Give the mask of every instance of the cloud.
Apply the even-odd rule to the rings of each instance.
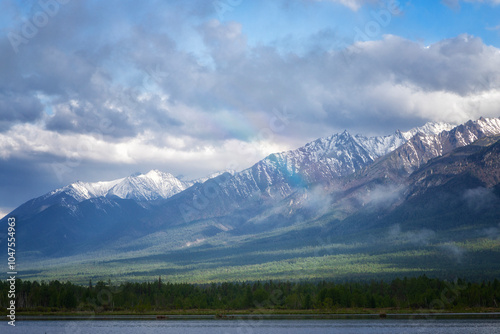
[[[389,185],[377,185],[372,188],[365,191],[358,195],[358,199],[359,199],[363,206],[368,205],[372,207],[377,209],[382,208],[388,208],[399,200],[401,199],[402,193],[405,188],[401,186]]]
[[[356,11],[360,9],[364,4],[371,3],[376,3],[376,0],[314,0],[317,1],[327,1],[340,4],[349,8],[354,11]]]
[[[380,40],[359,42],[339,48],[336,44],[340,35],[323,27],[316,33],[300,53],[281,49],[278,43],[251,43],[248,28],[237,22],[220,22],[211,2],[153,1],[142,3],[131,1],[72,1],[67,3],[16,53],[6,37],[0,41],[0,158],[5,170],[10,170],[19,186],[26,182],[26,173],[32,173],[31,197],[76,178],[89,181],[125,176],[140,169],[156,168],[193,177],[202,176],[235,164],[242,170],[270,153],[298,147],[313,139],[347,129],[368,134],[387,134],[397,129],[405,130],[430,120],[460,123],[481,116],[498,116],[498,102],[500,98],[500,51],[477,37],[462,35],[428,45],[391,35],[381,36]],[[39,2],[27,7],[8,2],[1,21],[3,31],[21,32],[24,20],[40,10]],[[275,127],[276,114],[285,112],[294,116],[282,127]],[[0,201],[9,207],[17,204],[2,185]],[[354,10],[371,1],[343,1],[338,2]],[[383,190],[366,199],[374,203],[385,203]],[[56,177],[52,167],[54,163],[67,168],[63,178]],[[32,166],[24,174],[12,172],[19,163]],[[28,193],[29,185],[22,187]]]
[[[442,0],[442,3],[447,6],[451,8],[452,8],[456,9],[460,7],[460,0]]]
[[[486,27],[486,29],[492,31],[496,31],[500,30],[500,25],[496,25],[498,26],[490,27]]]
[[[495,6],[500,4],[500,0],[442,0],[442,3],[449,7],[454,8],[459,8],[460,6],[460,2],[472,3],[485,4]]]
[[[436,234],[434,231],[427,229],[416,230],[403,232],[400,225],[397,224],[390,227],[388,234],[389,239],[390,239],[405,243],[411,243],[417,245],[428,245],[435,238]]]
[[[0,131],[7,129],[13,124],[20,123],[32,123],[40,119],[43,115],[43,106],[37,97],[23,92],[0,92]]]
[[[234,22],[230,22],[223,24],[217,20],[214,19],[200,26],[199,30],[204,39],[205,45],[209,48],[211,56],[218,67],[224,67],[224,65],[231,65],[245,57],[245,54],[247,50],[247,42],[245,37],[242,33],[242,28],[241,24]]]
[[[493,189],[486,188],[482,187],[472,189],[468,189],[463,193],[463,198],[466,202],[467,206],[472,210],[477,212],[482,210],[487,209],[493,206],[498,205],[499,200],[497,196],[494,194]]]
[[[490,239],[500,239],[500,223],[497,225],[499,226],[487,228],[482,231],[484,236],[485,236]]]
[[[303,207],[314,212],[315,216],[320,216],[325,214],[331,211],[333,200],[332,195],[319,186],[316,186],[306,192],[304,196]]]
[[[452,242],[449,242],[439,245],[439,248],[450,258],[454,260],[458,263],[461,263],[466,252],[466,250]]]
[[[239,23],[210,20],[199,25],[191,33],[196,35],[198,54],[187,52],[168,32],[152,31],[148,27],[129,25],[115,41],[103,40],[91,45],[84,37],[71,36],[82,41],[82,48],[78,43],[61,46],[60,32],[54,32],[55,36],[41,36],[26,46],[34,51],[14,61],[13,67],[24,68],[26,74],[14,73],[4,79],[3,85],[12,92],[17,87],[25,87],[23,94],[13,93],[12,100],[36,105],[27,116],[33,121],[41,118],[43,106],[36,96],[46,95],[54,115],[45,119],[45,127],[50,131],[75,133],[98,133],[102,120],[114,123],[114,131],[106,135],[118,138],[133,138],[145,129],[188,135],[202,139],[235,137],[247,141],[269,121],[273,109],[285,106],[298,117],[281,135],[303,143],[318,133],[327,134],[346,128],[359,132],[378,126],[377,132],[391,131],[428,120],[461,122],[480,116],[497,116],[496,104],[500,94],[500,59],[498,49],[485,45],[479,38],[463,35],[426,46],[394,36],[385,36],[381,41],[359,42],[347,49],[316,52],[302,55],[283,54],[273,46],[249,45]],[[206,119],[218,119],[218,114],[238,114],[235,121],[217,122],[211,131],[205,130]],[[331,33],[317,37],[327,39],[334,38]],[[248,124],[248,130],[241,129],[242,122]],[[0,111],[4,119],[11,113]],[[19,120],[5,119],[11,125]],[[203,120],[203,126],[197,126],[197,120]]]

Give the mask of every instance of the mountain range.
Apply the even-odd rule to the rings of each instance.
[[[343,279],[425,274],[438,276],[497,277],[500,272],[500,196],[500,118],[481,118],[459,125],[444,123],[428,123],[421,127],[386,136],[368,137],[345,132],[316,140],[298,149],[271,155],[242,171],[216,173],[204,179],[183,181],[168,173],[156,170],[111,181],[89,183],[77,182],[26,202],[6,217],[16,216],[20,274],[25,279],[60,279],[83,283],[89,279],[144,280],[160,275],[172,281],[204,282],[230,280],[283,279]],[[2,231],[0,244],[6,244],[6,234]]]

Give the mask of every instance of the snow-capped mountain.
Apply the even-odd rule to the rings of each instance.
[[[318,139],[298,149],[270,155],[253,166],[236,174],[226,184],[226,193],[232,193],[238,197],[246,197],[259,192],[263,192],[272,197],[285,197],[293,191],[294,187],[309,184],[321,184],[328,185],[336,182],[336,179],[352,174],[372,164],[375,160],[392,152],[406,143],[412,133],[426,135],[435,135],[454,127],[450,124],[431,122],[421,127],[404,132],[396,131],[393,135],[368,137],[359,134],[354,136],[347,131],[324,138]]]
[[[335,185],[340,178],[353,174],[373,164],[376,160],[396,151],[399,158],[398,165],[409,166],[416,166],[446,151],[433,146],[423,150],[419,157],[413,157],[416,142],[430,143],[437,138],[446,137],[451,124],[434,122],[405,132],[397,131],[389,136],[367,137],[359,134],[354,136],[346,131],[325,138],[321,138],[295,150],[270,155],[249,168],[239,172],[230,171],[226,176],[218,179],[221,184],[219,199],[223,206],[213,206],[218,213],[240,206],[240,201],[256,196],[266,196],[276,199],[284,198],[300,187],[316,184],[327,186]],[[51,192],[33,201],[40,207],[30,206],[34,213],[40,212],[57,203],[72,209],[73,215],[77,211],[75,205],[91,199],[106,198],[128,199],[145,203],[155,200],[169,198],[184,191],[195,184],[202,184],[208,180],[219,177],[223,173],[215,173],[207,177],[191,181],[183,181],[169,173],[153,170],[145,174],[137,174],[115,180],[89,183],[77,182]],[[475,131],[476,135],[465,135],[462,131],[454,132],[458,143],[460,138],[468,138],[467,142],[484,135],[497,133],[500,121],[496,119],[481,119],[475,122],[479,128]],[[192,201],[200,197],[195,188],[191,194],[186,194]],[[406,139],[414,133],[413,138]],[[98,207],[103,207],[102,202]]]
[[[489,136],[495,136],[500,134],[500,119],[496,118],[480,118],[479,120],[473,121],[469,121],[453,128],[449,131],[445,130],[437,134],[418,132],[403,145],[398,148],[385,160],[390,162],[392,167],[398,170],[404,170],[409,173],[426,163],[431,159],[441,156],[451,151],[456,148],[468,145],[479,139]]]
[[[406,141],[399,132],[391,136],[367,138],[361,135],[353,136],[346,131],[329,137],[316,140],[298,149],[280,153],[271,154],[251,167],[236,173],[221,185],[223,194],[229,199],[238,200],[261,194],[277,199],[286,197],[298,187],[320,183],[326,185],[335,183],[337,179],[351,174],[370,164],[381,154],[392,151]]]
[[[156,170],[152,170],[145,174],[135,174],[128,177],[110,181],[88,183],[79,181],[59,189],[53,191],[45,196],[48,197],[63,193],[67,194],[75,199],[79,202],[93,198],[113,196],[124,199],[133,199],[139,201],[147,201],[168,198],[184,190],[194,184],[196,181],[181,181],[171,174]]]
[[[197,263],[228,263],[228,257],[240,266],[256,260],[255,250],[270,252],[265,261],[276,259],[271,255],[284,248],[301,249],[318,244],[318,234],[332,239],[331,243],[342,243],[348,236],[353,243],[361,242],[359,236],[366,233],[366,247],[374,243],[372,233],[380,233],[382,239],[391,225],[400,224],[402,229],[441,227],[444,239],[463,230],[459,226],[478,223],[482,230],[497,227],[500,216],[500,136],[500,119],[481,119],[450,128],[449,124],[428,124],[420,128],[381,137],[352,136],[347,131],[314,141],[298,149],[270,155],[244,171],[215,174],[206,179],[185,182],[167,173],[155,170],[111,181],[91,183],[77,182],[25,203],[11,213],[15,217],[23,243],[19,245],[19,252],[33,257],[64,258],[60,263],[75,263],[85,254],[113,254],[109,261],[127,257],[141,262],[152,255],[160,261],[178,261],[178,268],[184,268],[187,257]],[[0,231],[0,245],[5,241],[6,234]],[[465,241],[470,235],[469,230],[463,229]],[[122,268],[123,263],[115,262],[116,268]]]
[[[178,179],[170,173],[166,173],[156,170],[152,170],[146,174],[142,174],[128,177],[115,185],[107,192],[106,196],[116,196],[123,199],[133,199],[139,201],[145,201],[168,198],[184,190],[193,184],[190,182],[184,182]]]
[[[273,154],[249,168],[240,172],[228,171],[233,176],[228,187],[241,196],[246,197],[258,191],[265,191],[271,195],[285,196],[291,192],[294,185],[322,182],[330,182],[334,178],[342,177],[353,173],[371,164],[374,160],[391,152],[406,143],[412,134],[424,134],[435,135],[451,127],[451,124],[430,122],[421,127],[404,132],[397,131],[393,134],[387,136],[367,137],[360,134],[353,136],[346,131],[329,137],[316,140],[298,149],[280,153]],[[117,197],[123,199],[132,199],[138,201],[148,201],[160,199],[166,199],[188,188],[197,183],[203,183],[220,175],[225,172],[217,172],[207,177],[189,181],[180,180],[171,174],[157,170],[153,170],[145,174],[136,174],[123,178],[110,181],[90,182],[83,182],[79,181],[46,194],[43,198],[48,198],[58,195],[66,195],[78,202],[101,197]],[[496,124],[490,125],[495,129]]]
[[[62,188],[57,189],[45,195],[46,198],[56,195],[64,193],[70,196],[79,202],[93,198],[98,197],[103,197],[107,195],[111,188],[112,188],[124,180],[124,178],[110,181],[104,181],[89,183],[78,181]]]
[[[225,169],[225,170],[214,172],[216,173],[212,173],[205,177],[200,178],[185,182],[188,184],[192,185],[198,183],[203,183],[211,179],[213,179],[223,174],[228,173],[231,175],[235,175],[235,171],[231,169]]]
[[[420,127],[417,127],[405,132],[402,132],[403,137],[408,140],[415,136],[418,132],[426,135],[437,135],[444,131],[449,131],[458,125],[444,122],[429,122],[424,125]]]
[[[412,129],[406,132],[396,131],[393,135],[368,137],[358,134],[354,136],[347,131],[325,138],[321,138],[305,145],[305,146],[295,150],[271,155],[265,160],[276,161],[290,172],[311,168],[312,163],[323,163],[328,167],[327,175],[341,177],[353,173],[371,163],[376,159],[385,155],[395,150],[407,142],[414,134],[435,135],[453,128],[454,126],[448,123],[430,122],[421,127]],[[265,161],[266,166],[274,164]],[[312,174],[306,173],[306,178]],[[309,182],[315,182],[312,178]]]

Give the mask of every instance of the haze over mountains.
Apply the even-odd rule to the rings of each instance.
[[[478,269],[491,276],[500,274],[500,265],[496,259],[500,250],[500,118],[481,119],[456,126],[445,123],[429,123],[419,128],[380,137],[366,137],[345,132],[316,140],[296,150],[272,154],[241,172],[216,174],[207,179],[183,181],[166,172],[156,170],[116,180],[92,183],[77,182],[29,201],[11,212],[18,222],[18,250],[22,257],[20,272],[27,278],[56,278],[86,281],[89,277],[144,280],[160,275],[179,281],[218,281],[230,279],[297,278],[345,278],[356,276],[432,273],[436,275],[473,275]],[[5,243],[6,234],[0,234],[0,243]]]

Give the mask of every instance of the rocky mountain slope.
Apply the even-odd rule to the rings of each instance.
[[[350,249],[356,244],[372,245],[364,250],[371,254],[424,246],[437,253],[448,246],[440,246],[439,242],[474,242],[484,237],[483,229],[493,231],[500,220],[500,178],[499,151],[500,119],[481,119],[454,127],[445,123],[432,123],[403,133],[399,131],[384,137],[353,136],[347,132],[316,140],[298,149],[271,155],[240,172],[218,173],[205,180],[184,182],[167,173],[155,170],[112,181],[92,183],[77,182],[25,203],[11,213],[18,219],[19,233],[25,241],[18,248],[32,269],[43,263],[59,266],[50,261],[57,258],[67,265],[81,263],[94,258],[112,262],[119,267],[118,259],[129,259],[138,263],[174,261],[176,268],[206,266],[249,265],[257,260],[251,255],[256,249],[292,258],[306,256],[317,262],[316,255],[297,250],[317,243],[318,238],[328,237],[321,247],[329,250],[337,244]],[[412,233],[433,235],[423,243],[401,242],[393,238],[383,243],[392,228],[409,240]],[[269,255],[261,260],[274,263],[279,257]],[[5,243],[5,234],[0,235],[0,243]]]

